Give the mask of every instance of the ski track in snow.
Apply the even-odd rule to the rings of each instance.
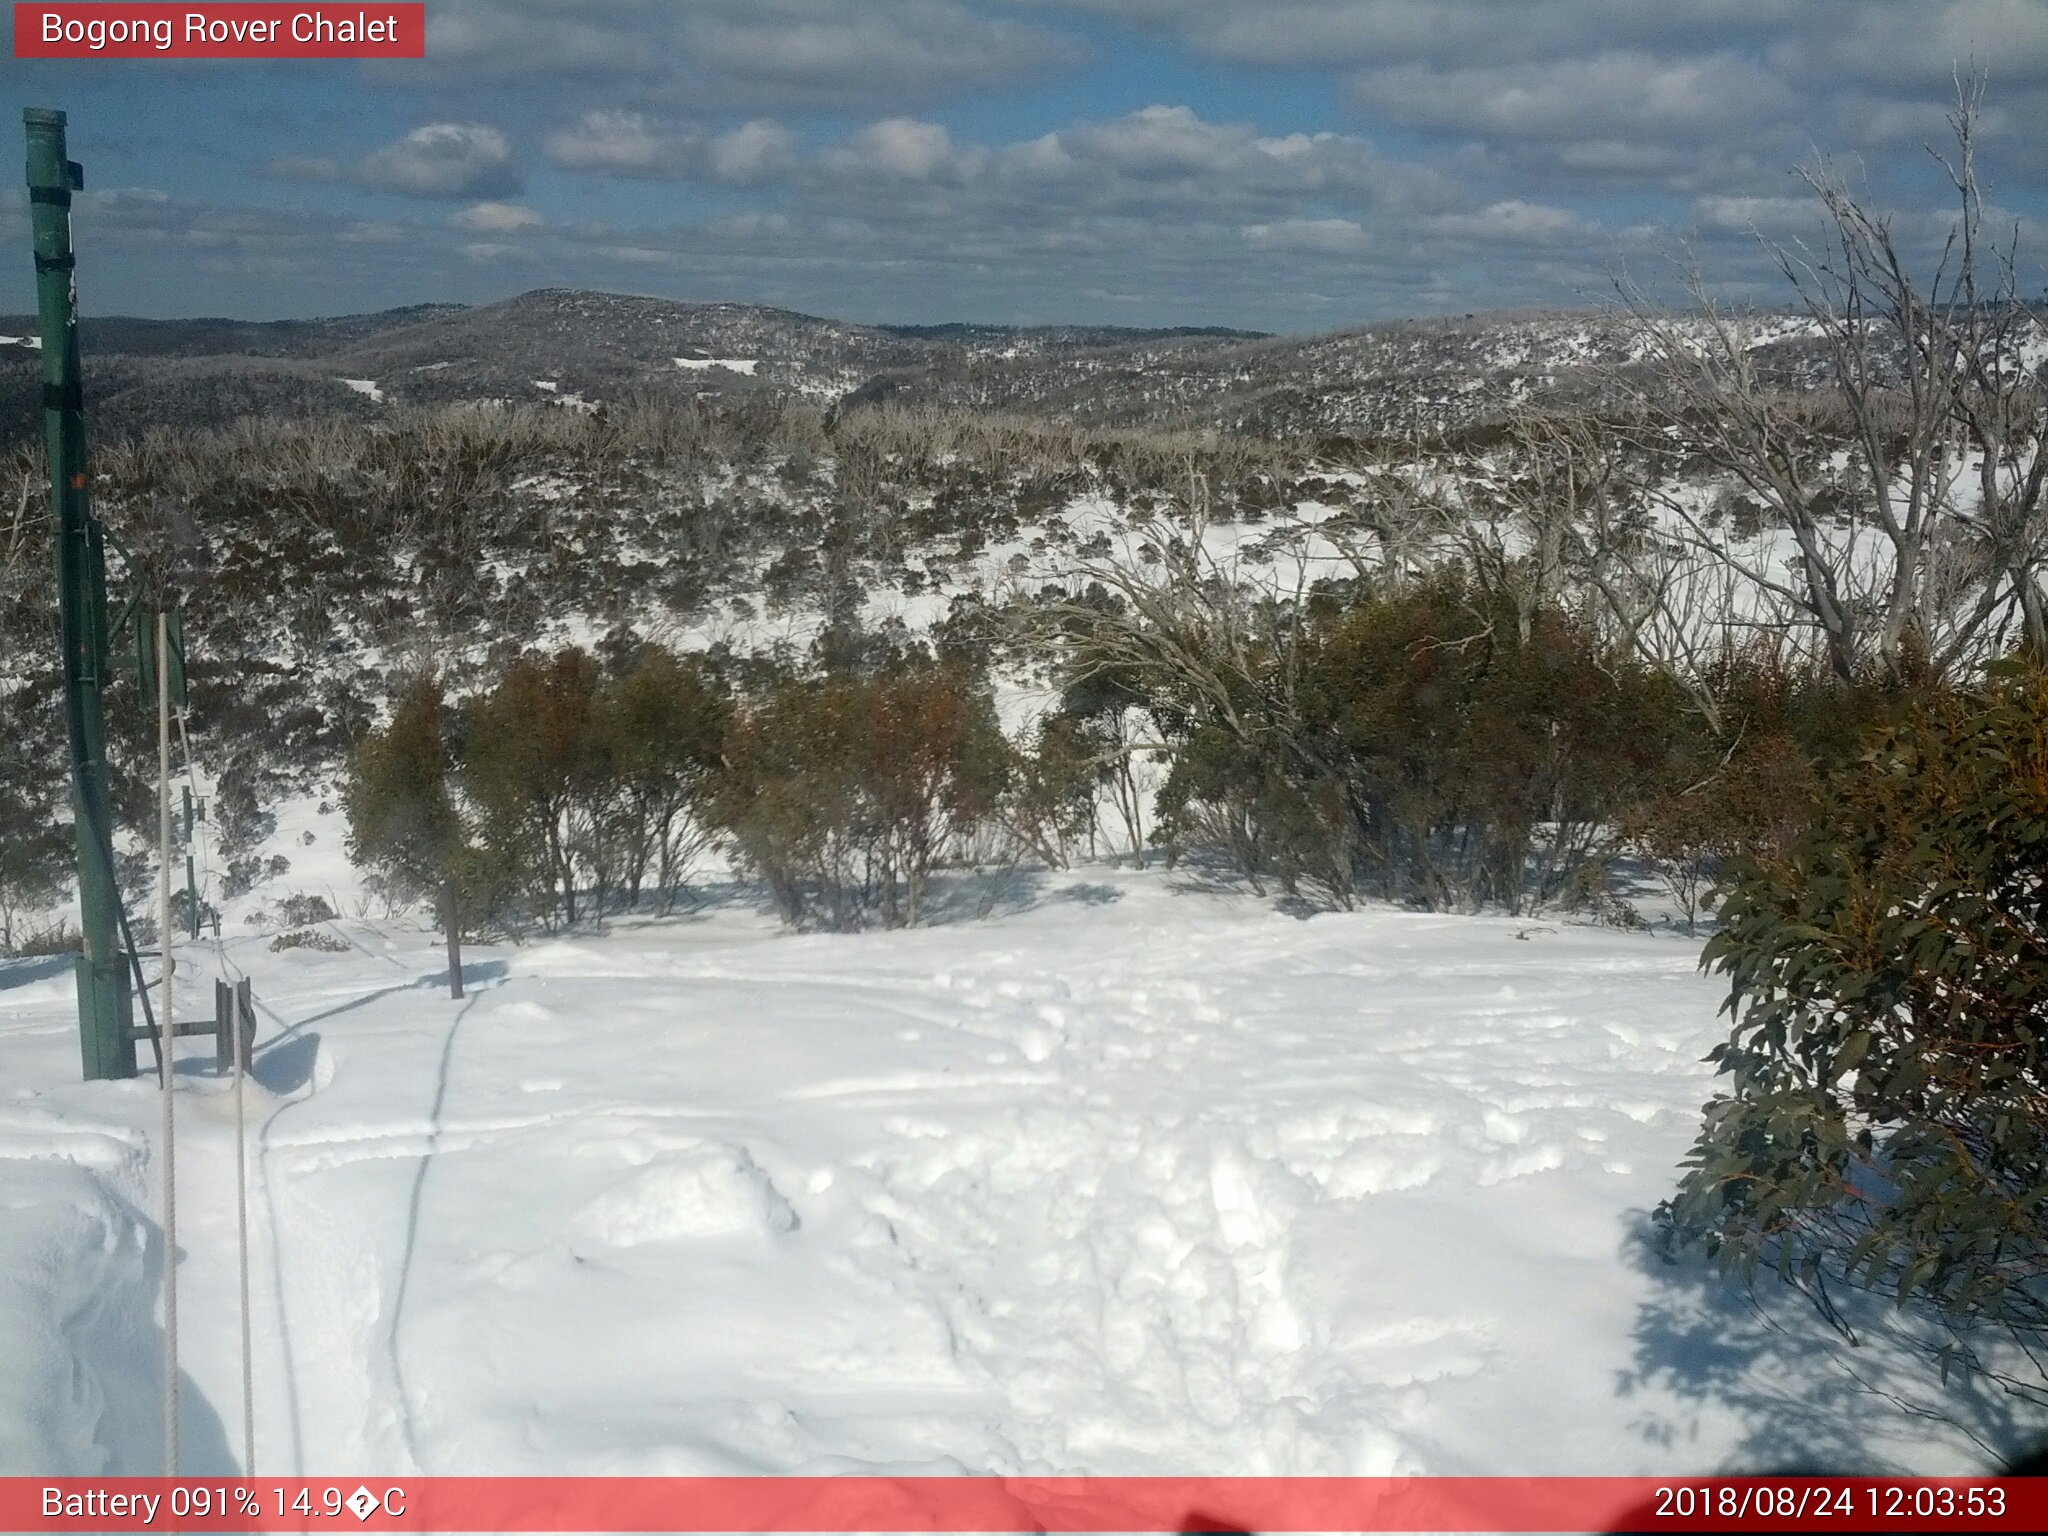
[[[1298,921],[1250,899],[1177,891],[1166,876],[1091,869],[1050,880],[1026,912],[906,933],[791,937],[745,906],[472,952],[472,998],[448,1002],[430,933],[348,921],[348,955],[230,944],[265,1006],[251,1116],[260,1469],[268,1471],[677,1473],[902,1469],[1018,1473],[1611,1473],[1698,1469],[1739,1461],[1770,1410],[1678,1390],[1639,1358],[1636,1333],[1661,1281],[1625,1255],[1693,1134],[1720,993],[1685,940],[1574,927],[1376,911]],[[153,1085],[76,1085],[66,977],[0,968],[0,1353],[28,1363],[0,1384],[0,1470],[155,1471]],[[184,1075],[180,1152],[188,1473],[232,1471],[239,1419],[229,1099],[205,1068]],[[1966,1451],[1910,1426],[1891,1449],[1924,1467],[1970,1466]]]

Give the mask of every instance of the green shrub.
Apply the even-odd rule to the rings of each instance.
[[[1539,609],[1524,628],[1504,605],[1449,571],[1407,588],[1316,606],[1302,623],[1249,653],[1253,672],[1229,709],[1155,702],[1153,713],[1176,740],[1173,766],[1159,804],[1170,837],[1222,848],[1255,884],[1262,875],[1347,905],[1360,881],[1377,882],[1382,893],[1444,909],[1498,904],[1517,911],[1555,899],[1573,886],[1620,816],[1658,777],[1679,710],[1678,693],[1642,669],[1607,657],[1587,629],[1557,609]]]
[[[1864,754],[1823,781],[1812,822],[1784,852],[1737,857],[1726,880],[1721,932],[1707,945],[1706,963],[1730,980],[1731,1037],[1712,1054],[1728,1085],[1708,1106],[1679,1191],[1658,1213],[1673,1241],[1698,1244],[1744,1274],[1768,1264],[1825,1304],[1830,1286],[1873,1288],[1932,1313],[1950,1330],[1942,1364],[1982,1365],[1973,1343],[1982,1328],[2002,1329],[2034,1348],[2048,1343],[2048,993],[2048,682],[2039,671],[2006,670],[1978,695],[1936,697],[1873,731]],[[2048,1378],[2035,1369],[2006,1385],[2048,1401]]]
[[[725,764],[711,805],[739,858],[762,877],[786,921],[855,929],[877,919],[891,926],[918,923],[931,874],[951,847],[996,815],[1009,779],[1012,758],[985,690],[960,671],[935,666],[865,677],[838,675],[782,682],[739,709],[726,739]]]
[[[306,949],[326,953],[346,953],[350,948],[348,942],[338,936],[319,929],[299,928],[281,932],[272,939],[268,946],[271,952],[282,952],[293,949]]]

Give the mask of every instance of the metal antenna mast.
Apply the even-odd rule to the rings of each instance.
[[[27,169],[42,344],[44,421],[51,477],[51,505],[58,524],[57,561],[66,711],[70,751],[84,951],[75,968],[83,1065],[86,1080],[132,1078],[137,1071],[126,955],[119,940],[119,898],[114,879],[102,690],[107,674],[106,584],[103,535],[89,508],[70,211],[72,192],[82,186],[82,168],[67,158],[65,113],[30,107],[25,110]]]

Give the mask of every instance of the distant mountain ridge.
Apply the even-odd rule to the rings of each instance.
[[[1392,322],[1318,336],[1280,337],[1222,327],[862,325],[763,306],[549,288],[480,306],[422,305],[372,314],[301,320],[87,318],[82,324],[91,430],[103,442],[145,431],[222,425],[239,417],[336,413],[369,421],[394,407],[486,399],[587,409],[638,395],[782,393],[824,405],[881,403],[1017,413],[1098,425],[1168,422],[1272,435],[1375,435],[1457,427],[1497,418],[1530,399],[1579,397],[1634,355],[1627,318],[1605,313],[1520,313]],[[16,445],[37,433],[40,383],[32,317],[0,317],[0,441]],[[1802,330],[1789,316],[1772,345],[1796,375]]]
[[[867,326],[750,304],[689,302],[582,290],[540,289],[482,306],[422,305],[363,315],[265,322],[217,318],[163,320],[89,316],[80,323],[93,432],[110,439],[161,426],[212,426],[242,415],[334,412],[368,418],[391,405],[486,399],[590,405],[632,394],[782,390],[829,404],[879,376],[948,367],[983,354],[1043,356],[1066,351],[1243,340],[1259,333],[1189,326],[1160,331],[1091,326]],[[0,406],[0,439],[15,443],[35,431],[39,381],[34,316],[0,316]]]

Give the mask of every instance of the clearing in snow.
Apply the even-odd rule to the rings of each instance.
[[[1964,1471],[1986,1460],[1963,1435],[1876,1408],[1830,1358],[1826,1333],[1790,1305],[1764,1320],[1696,1264],[1666,1265],[1645,1247],[1645,1211],[1668,1191],[1709,1087],[1719,985],[1697,974],[1697,945],[1672,936],[1381,910],[1306,919],[1164,874],[1095,869],[1021,878],[1002,908],[921,931],[789,937],[736,888],[688,916],[472,951],[470,998],[448,1002],[433,934],[387,923],[337,922],[346,954],[230,939],[225,963],[253,974],[262,1009],[252,1134],[259,1469],[279,1473],[745,1473],[770,1472],[1615,1474],[1797,1465]],[[154,1084],[79,1084],[68,962],[0,963],[0,1469],[152,1474],[158,1460]],[[179,1148],[186,1474],[234,1471],[239,1398],[229,1097],[207,1058],[188,1045]],[[1913,1391],[1917,1366],[1865,1349],[1858,1369],[1887,1390]]]

